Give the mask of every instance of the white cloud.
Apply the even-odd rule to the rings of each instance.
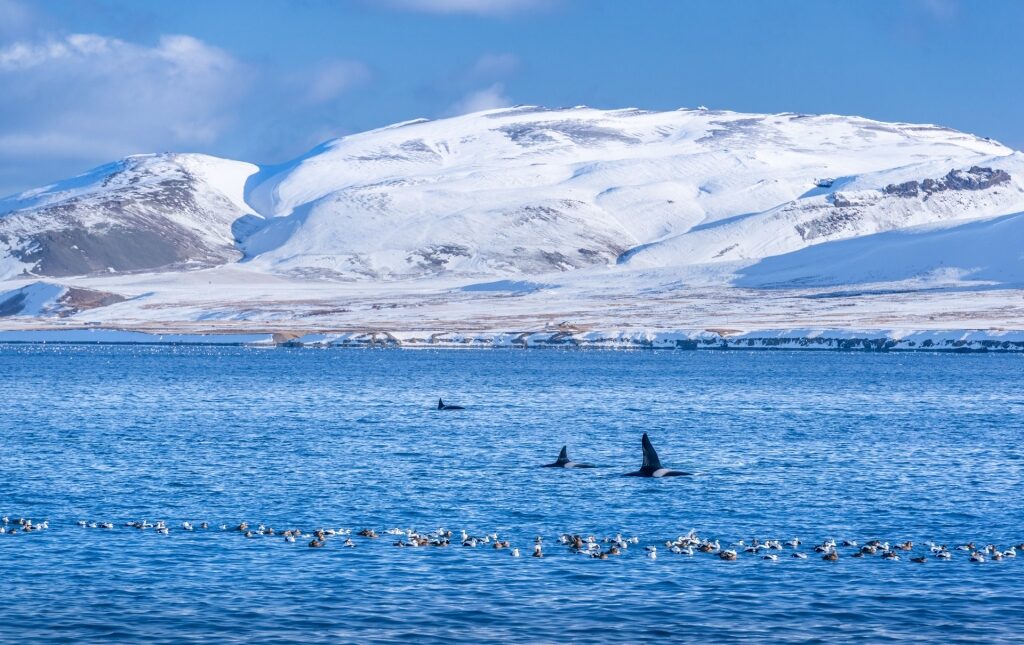
[[[0,87],[4,88],[0,109],[0,193],[5,194],[55,180],[129,154],[165,151],[198,151],[261,160],[282,154],[275,146],[295,154],[309,132],[338,128],[338,114],[352,89],[370,80],[370,70],[359,61],[330,59],[298,69],[249,66],[223,50],[188,35],[167,35],[150,45],[94,34],[71,34],[0,43]]]
[[[396,8],[439,14],[467,14],[483,16],[498,16],[540,9],[550,5],[552,0],[383,0],[389,5]]]
[[[512,102],[504,93],[505,89],[503,83],[494,83],[489,87],[469,93],[450,108],[449,113],[453,115],[457,115],[510,106]]]
[[[519,71],[521,64],[520,59],[512,53],[487,53],[478,57],[470,66],[457,71],[447,77],[434,82],[429,88],[441,99],[439,105],[449,105],[446,109],[441,110],[439,114],[451,116],[510,106],[514,103],[506,94],[505,82]]]
[[[92,34],[74,34],[62,38],[31,42],[19,42],[0,48],[0,86],[5,87],[5,101],[0,102],[0,140],[21,144],[4,149],[2,163],[17,162],[10,157],[32,141],[38,142],[35,156],[89,159],[169,147],[202,145],[213,141],[230,125],[232,110],[243,98],[248,82],[248,71],[227,53],[189,36],[164,36],[152,47]]]

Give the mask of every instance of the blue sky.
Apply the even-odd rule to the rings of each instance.
[[[0,193],[5,194],[50,182],[127,154],[167,150],[199,151],[263,163],[284,161],[329,138],[422,116],[433,118],[501,105],[528,104],[666,109],[699,105],[740,111],[856,114],[886,120],[940,123],[1024,148],[1024,2],[1017,0],[820,0],[816,1],[556,0],[233,0],[170,2],[127,0],[0,0],[0,158]]]

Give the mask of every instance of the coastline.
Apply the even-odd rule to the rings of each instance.
[[[18,329],[0,331],[0,344],[173,345],[309,348],[475,349],[511,349],[692,350],[789,350],[903,352],[977,352],[1024,353],[1024,330],[986,329],[933,330],[865,329],[772,329],[748,331],[718,329],[712,330],[627,330],[585,331],[561,328],[527,331],[487,331],[483,332],[358,330],[309,332],[264,330],[242,331],[205,330],[201,331],[136,329],[93,327]]]

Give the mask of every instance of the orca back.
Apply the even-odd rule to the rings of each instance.
[[[569,461],[567,454],[567,446],[563,446],[556,461],[552,463],[543,465],[544,467],[563,468]]]
[[[643,461],[640,472],[648,473],[652,473],[662,468],[660,460],[646,432],[642,437],[642,443]]]

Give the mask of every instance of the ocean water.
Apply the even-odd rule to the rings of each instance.
[[[1023,356],[741,351],[422,351],[0,345],[0,514],[49,521],[49,530],[0,538],[0,615],[6,633],[34,641],[304,641],[632,642],[660,638],[689,641],[1020,642],[1024,623],[1024,557],[972,564],[961,550],[950,561],[909,562],[928,542],[1011,545],[1024,542]],[[388,534],[347,549],[333,536],[322,549],[217,528],[244,521],[276,528],[466,529],[473,534],[497,532],[524,551],[521,559],[490,547],[397,548]],[[784,552],[776,563],[742,552],[734,563],[706,554],[672,555],[663,542],[691,529],[725,544],[753,538],[802,539],[806,561]],[[824,562],[810,547],[826,539],[915,541],[900,562],[873,557]],[[623,555],[603,561],[572,553],[556,539],[563,532],[640,537]],[[640,435],[648,431],[665,464],[697,475],[657,480],[620,476],[640,466]],[[543,469],[566,443],[573,459],[596,463],[594,470]],[[170,535],[124,527],[125,521],[168,521]],[[110,520],[113,530],[79,528],[78,519]],[[438,396],[468,408],[457,413],[434,410]],[[177,529],[182,521],[210,522],[211,530],[190,532]],[[545,559],[528,557],[536,535],[543,535]],[[645,558],[644,545],[658,545],[658,559]]]

